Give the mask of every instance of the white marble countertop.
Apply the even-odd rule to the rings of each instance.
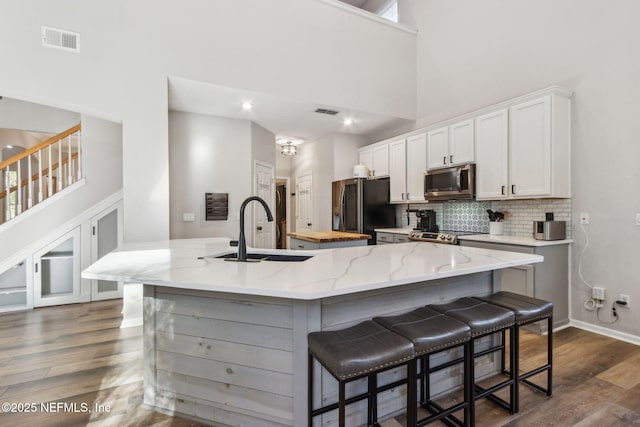
[[[498,243],[525,246],[549,246],[573,243],[573,239],[553,240],[551,241],[537,240],[532,237],[513,236],[503,235],[492,235],[484,233],[483,234],[465,235],[458,236],[458,240],[465,240],[492,243]],[[383,232],[408,235],[413,229],[411,228],[381,228],[379,229],[375,229],[376,232]]]
[[[470,235],[458,236],[458,240],[479,241],[477,242],[497,243],[524,246],[538,247],[545,246],[549,246],[565,244],[569,244],[573,242],[573,239],[553,240],[548,241],[542,240],[537,240],[532,237],[513,236],[501,235],[479,234],[475,235]]]
[[[408,235],[414,229],[410,228],[379,228],[381,229],[376,229],[373,231],[378,232],[383,232],[397,234],[401,234]]]
[[[308,251],[272,250],[248,249],[249,253],[253,252],[315,255],[305,262],[282,262],[264,261],[256,263],[227,262],[214,256],[235,252],[227,238],[208,238],[125,244],[122,248],[103,257],[81,273],[84,278],[149,284],[179,288],[309,300],[395,286],[528,264],[542,262],[544,257],[537,255],[422,242],[414,242],[389,245],[377,245]]]

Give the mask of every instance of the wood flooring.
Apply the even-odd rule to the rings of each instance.
[[[0,426],[199,426],[203,424],[153,411],[142,404],[142,332],[140,327],[120,329],[122,304],[120,300],[53,307],[0,315],[0,403],[8,403],[14,412],[0,411]],[[640,347],[577,329],[569,328],[554,333],[554,395],[550,398],[521,385],[521,411],[513,416],[485,401],[477,402],[477,426],[596,426],[600,427],[640,425]],[[545,356],[545,337],[524,333],[522,337],[523,369],[541,364]],[[383,427],[403,426],[402,417],[383,422]]]

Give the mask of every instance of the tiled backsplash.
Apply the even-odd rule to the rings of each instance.
[[[491,209],[495,211],[502,211],[506,210],[510,213],[505,223],[504,234],[518,236],[532,236],[533,221],[545,220],[545,213],[549,212],[554,214],[554,220],[559,221],[566,221],[567,225],[566,234],[567,238],[571,238],[571,226],[572,206],[571,199],[537,199],[533,200],[521,200],[499,201],[491,202]]]
[[[531,237],[532,233],[533,221],[545,219],[545,213],[552,212],[556,221],[567,221],[567,238],[571,238],[571,199],[533,199],[531,200],[482,201],[459,201],[436,203],[429,203],[405,205],[398,205],[396,209],[396,215],[398,227],[406,227],[415,228],[417,221],[415,213],[407,214],[406,209],[430,209],[436,211],[436,221],[441,230],[470,231],[485,233],[489,233],[489,222],[487,210],[500,211],[508,211],[508,216],[504,223],[504,235]]]

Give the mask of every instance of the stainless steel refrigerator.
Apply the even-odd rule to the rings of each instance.
[[[353,178],[345,180],[333,181],[332,186],[332,230],[368,234],[373,237],[367,243],[375,245],[375,228],[387,228],[396,226],[395,207],[390,204],[389,178],[371,180],[364,178]]]

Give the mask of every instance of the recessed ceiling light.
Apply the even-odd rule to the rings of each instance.
[[[251,110],[252,108],[252,103],[249,101],[244,101],[242,104],[242,108],[245,110]]]
[[[349,126],[353,124],[353,120],[349,118],[348,118],[343,121],[343,123],[344,125]]]

